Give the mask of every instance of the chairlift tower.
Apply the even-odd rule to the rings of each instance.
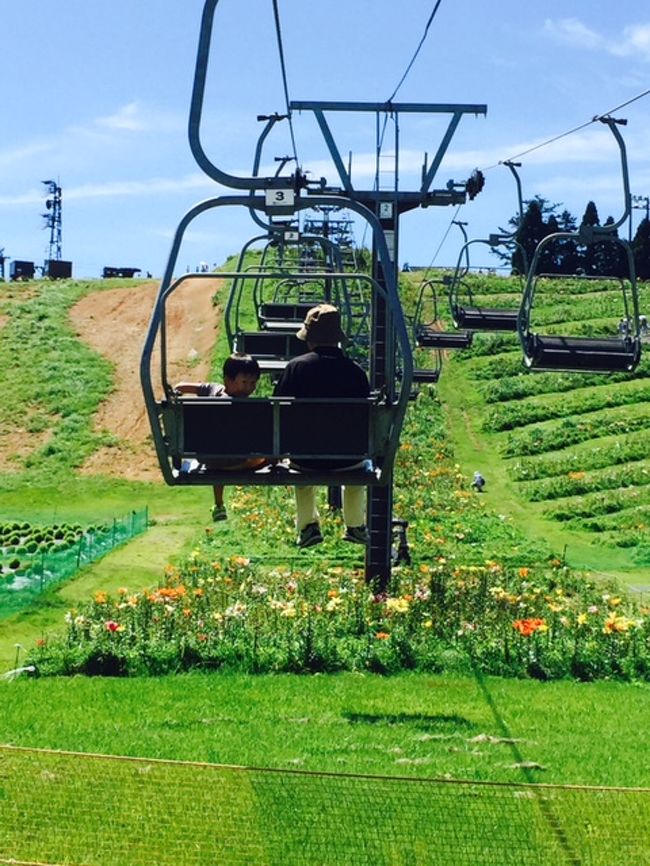
[[[399,239],[400,219],[402,214],[419,207],[458,205],[480,192],[484,182],[482,174],[477,171],[464,183],[448,182],[444,189],[431,189],[433,181],[459,122],[465,114],[486,115],[488,106],[480,104],[379,103],[295,101],[290,103],[290,110],[298,112],[309,111],[313,113],[337,171],[341,187],[329,187],[322,180],[320,194],[329,192],[346,197],[374,213],[382,233],[373,232],[372,263],[372,277],[388,292],[398,284]],[[374,114],[376,134],[376,164],[374,189],[358,190],[353,186],[351,164],[347,168],[336,144],[326,117],[326,112],[357,112]],[[446,131],[431,162],[425,154],[419,190],[410,191],[399,190],[400,162],[399,117],[403,114],[442,114],[451,115]],[[386,484],[368,488],[367,519],[370,537],[365,566],[365,579],[381,589],[387,589],[392,569],[393,483],[392,473]],[[393,368],[398,375],[394,330],[384,296],[376,293],[373,297],[372,323],[373,367],[370,371],[371,388],[384,391],[394,400],[398,382],[384,379],[385,370]],[[393,120],[394,138],[389,156],[383,157],[382,118]],[[388,251],[388,259],[379,255],[379,244]],[[306,196],[313,192],[307,186]],[[388,160],[391,167],[383,168]]]
[[[0,249],[0,281],[5,281],[5,262],[8,257],[4,255],[5,250],[3,246]]]
[[[44,227],[50,229],[50,237],[48,247],[47,261],[60,261],[62,258],[62,190],[60,186],[56,181],[50,180],[41,182],[46,186],[48,198],[46,200],[46,204],[47,212],[42,215],[46,222]]]

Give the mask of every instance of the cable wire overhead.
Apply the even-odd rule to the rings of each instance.
[[[437,0],[426,24],[423,35],[411,59],[408,64],[406,69],[397,85],[387,101],[390,102],[394,99],[398,91],[401,87],[409,74],[427,38],[430,27],[441,4],[442,0]]]
[[[290,133],[293,155],[297,165],[299,165],[294,131],[290,106],[290,101],[285,60],[279,11],[278,0],[272,0],[275,24],[281,70],[286,107]]]
[[[642,98],[650,94],[650,88],[619,105],[605,112],[596,115],[589,120],[565,132],[552,137],[517,154],[485,168],[485,171],[490,170],[508,161],[514,161],[533,152],[558,141],[583,129],[598,121],[603,117],[613,115],[621,109]]]

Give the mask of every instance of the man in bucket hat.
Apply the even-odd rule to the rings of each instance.
[[[367,375],[356,362],[345,356],[339,344],[345,340],[338,308],[324,302],[310,309],[301,328],[296,336],[307,343],[309,352],[290,360],[274,390],[275,396],[344,398],[367,397],[370,390]],[[303,549],[323,542],[316,503],[316,488],[312,486],[295,487],[297,514],[298,546]],[[345,540],[365,545],[368,541],[368,533],[365,523],[365,487],[347,485],[343,490],[343,515],[346,526]],[[301,461],[301,467],[312,468],[345,469],[350,467],[335,461]]]

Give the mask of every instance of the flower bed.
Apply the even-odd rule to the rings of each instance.
[[[212,559],[209,538],[180,568],[169,568],[164,583],[149,592],[131,593],[125,588],[113,596],[98,592],[92,601],[69,613],[66,639],[42,644],[30,658],[41,673],[134,675],[163,673],[194,668],[229,669],[248,672],[365,670],[387,673],[408,669],[423,671],[470,671],[473,667],[492,674],[554,678],[571,676],[586,680],[601,677],[650,678],[650,612],[571,573],[557,561],[542,568],[506,568],[494,561],[478,566],[454,565],[439,559],[415,568],[400,568],[391,593],[376,595],[357,571],[333,565],[302,569],[287,567],[261,568],[240,555],[224,560]]]

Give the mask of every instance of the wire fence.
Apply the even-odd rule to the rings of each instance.
[[[72,866],[250,866],[504,866],[525,863],[529,866],[610,866],[614,863],[645,866],[650,862],[650,789],[633,789],[432,780],[312,773],[0,747],[0,864],[64,864]]]
[[[5,569],[0,576],[0,620],[32,604],[42,592],[72,577],[84,566],[93,562],[147,529],[148,523],[148,508],[138,511],[133,511],[122,517],[80,533],[73,545],[60,549],[39,550],[33,553],[21,552],[19,567],[9,573]]]

